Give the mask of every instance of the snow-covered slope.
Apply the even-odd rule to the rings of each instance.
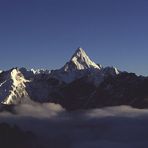
[[[15,68],[13,69],[12,69],[8,71],[2,72],[0,75],[0,99],[2,103],[7,104],[16,104],[24,102],[24,103],[30,101],[28,94],[26,90],[26,86],[25,83],[29,81],[27,80],[26,80],[21,72],[16,68]]]

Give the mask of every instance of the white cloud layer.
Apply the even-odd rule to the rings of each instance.
[[[48,148],[109,148],[147,148],[148,142],[148,109],[135,109],[128,106],[108,107],[107,108],[90,110],[85,111],[67,112],[59,105],[52,104],[45,104],[39,105],[40,104],[26,105],[20,105],[15,108],[17,115],[14,115],[7,112],[0,113],[0,122],[6,122],[19,125],[22,128],[26,130],[30,130],[37,134],[39,139],[38,142],[42,143]]]

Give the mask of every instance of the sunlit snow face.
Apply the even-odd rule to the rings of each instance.
[[[22,105],[16,107],[17,115],[13,115],[7,112],[0,113],[0,122],[7,122],[13,124],[18,124],[22,128],[26,130],[31,130],[39,136],[39,141],[43,143],[47,148],[49,147],[49,145],[55,148],[99,148],[97,147],[106,148],[120,148],[118,147],[125,148],[132,148],[130,147],[139,148],[147,148],[148,143],[147,139],[148,135],[148,110],[144,109],[143,110],[137,109],[132,108],[128,106],[112,107],[83,111],[72,112],[70,113],[65,111],[61,106],[53,104],[44,104],[42,105],[36,104],[32,105]]]
[[[93,68],[100,69],[100,67],[92,61],[91,60],[87,55],[85,51],[81,48],[78,48],[72,57],[71,60],[76,66],[78,70],[81,70],[93,67]]]

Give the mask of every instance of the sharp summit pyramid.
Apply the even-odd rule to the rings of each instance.
[[[86,53],[82,48],[77,48],[75,52],[72,56],[70,60],[70,61],[67,62],[61,69],[53,71],[52,74],[55,78],[60,79],[66,82],[72,82],[72,81],[81,77],[82,77],[88,73],[90,73],[96,71],[100,71],[101,67],[102,66],[98,65],[92,61]]]
[[[91,60],[86,53],[82,48],[78,48],[75,52],[70,60],[65,66],[66,67],[68,68],[67,69],[72,67],[68,67],[70,65],[67,65],[72,63],[74,71],[75,69],[78,70],[82,70],[92,68],[100,69],[100,67]]]

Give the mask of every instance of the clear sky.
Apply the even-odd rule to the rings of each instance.
[[[77,47],[82,47],[95,62],[107,66],[114,66],[122,70],[126,70],[130,72],[135,72],[138,74],[148,75],[148,0],[0,0],[0,69],[8,69],[12,67],[42,68],[55,69],[61,67],[71,56]]]

